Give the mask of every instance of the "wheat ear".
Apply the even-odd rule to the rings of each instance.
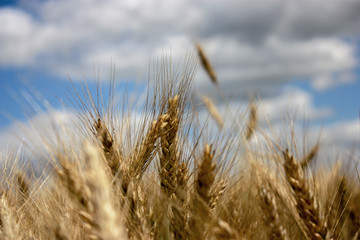
[[[196,44],[196,48],[200,59],[200,61],[203,67],[209,76],[211,80],[214,84],[218,84],[218,81],[216,76],[215,71],[210,62],[206,56],[202,48],[199,44]]]
[[[203,155],[200,163],[197,170],[197,176],[195,182],[195,193],[192,200],[193,201],[191,221],[190,223],[191,227],[190,229],[193,236],[198,236],[205,239],[205,232],[206,226],[209,222],[210,216],[210,209],[211,201],[210,190],[213,185],[215,177],[215,168],[216,166],[213,162],[214,152],[209,144],[206,144],[204,148]]]
[[[211,146],[207,144],[206,143],[204,150],[203,158],[201,163],[199,166],[198,170],[198,174],[196,182],[196,190],[198,194],[204,202],[208,205],[210,205],[210,195],[209,193],[212,186],[214,182],[215,176],[215,165],[213,162],[214,153]]]
[[[248,141],[252,136],[257,126],[257,112],[255,103],[251,99],[250,106],[250,111],[248,123],[246,132],[246,136],[245,136]]]
[[[311,150],[300,162],[301,167],[304,169],[308,166],[309,166],[310,162],[315,158],[319,149],[319,144],[316,144]]]
[[[307,229],[307,233],[311,239],[325,239],[327,234],[327,230],[324,225],[324,222],[320,215],[318,204],[311,191],[305,178],[304,172],[299,163],[295,161],[294,157],[287,150],[283,152],[284,160],[284,167],[286,175],[286,178],[292,189],[292,192],[295,198],[297,211],[300,217],[305,225]]]
[[[224,122],[223,119],[217,109],[214,103],[211,99],[212,98],[206,97],[202,97],[202,99],[207,109],[212,117],[215,121],[221,130],[224,126]]]
[[[127,238],[119,215],[114,207],[113,198],[110,187],[111,185],[105,170],[100,153],[94,146],[87,142],[84,145],[85,161],[86,165],[85,174],[86,184],[91,193],[90,203],[88,207],[88,212],[92,215],[93,221],[93,228],[96,230],[95,233],[99,239],[110,240],[125,239]]]
[[[120,161],[121,156],[120,152],[117,151],[114,146],[114,141],[108,129],[100,118],[98,118],[94,125],[97,137],[102,146],[103,151],[109,167],[113,175],[116,176],[120,167]]]
[[[166,122],[167,116],[168,115],[161,115],[159,118],[152,123],[151,127],[145,137],[143,141],[142,141],[138,151],[135,154],[135,156],[132,162],[132,168],[131,168],[136,178],[140,179],[142,175],[146,170],[149,165],[150,164],[153,157],[153,153],[156,147],[155,146],[156,142],[161,135],[161,131],[168,123]]]
[[[286,230],[282,225],[280,221],[278,209],[276,200],[274,194],[265,186],[261,186],[259,189],[259,195],[262,201],[262,207],[265,214],[264,218],[269,227],[271,231],[270,238],[268,239],[272,239],[274,240],[276,239],[287,240],[288,238],[286,231]]]
[[[163,116],[164,122],[167,122],[166,126],[163,128],[163,132],[161,135],[161,142],[160,171],[160,178],[162,190],[170,197],[172,193],[174,193],[176,185],[175,179],[176,175],[176,164],[178,164],[177,147],[177,134],[179,126],[179,97],[177,94],[176,96],[168,100],[168,108],[167,113]]]
[[[127,198],[128,202],[128,211],[127,222],[128,234],[130,239],[152,239],[150,227],[149,217],[149,213],[147,207],[147,199],[144,194],[142,187],[139,183],[138,185],[131,184]]]
[[[20,238],[19,233],[19,229],[20,227],[17,221],[13,211],[14,211],[9,205],[8,201],[5,195],[6,194],[2,194],[0,198],[0,239],[4,239],[15,240]]]
[[[210,202],[210,208],[213,209],[217,206],[220,199],[220,198],[224,195],[227,184],[227,183],[224,179],[220,179],[222,180],[217,181],[213,186],[210,191],[210,197],[211,195]]]
[[[172,196],[172,214],[173,212],[172,226],[174,234],[175,239],[186,239],[186,233],[184,230],[187,226],[187,215],[186,208],[187,188],[187,184],[189,176],[188,175],[188,170],[187,165],[183,162],[178,165],[176,171],[176,188],[175,192]]]

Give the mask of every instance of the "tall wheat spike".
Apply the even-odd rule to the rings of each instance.
[[[196,189],[197,193],[206,204],[209,205],[210,203],[210,190],[214,182],[215,176],[215,165],[213,162],[214,153],[211,146],[207,144],[206,143],[204,150],[202,161],[199,166],[198,169],[198,173],[196,183]]]
[[[284,167],[286,175],[286,178],[292,189],[296,202],[296,207],[299,215],[303,222],[307,228],[307,233],[311,239],[325,239],[327,235],[327,229],[325,228],[323,218],[321,217],[317,202],[311,190],[310,189],[302,168],[295,160],[293,156],[287,150],[283,152],[284,161]]]
[[[210,62],[206,56],[204,52],[202,47],[198,44],[196,44],[196,49],[197,49],[200,60],[201,63],[203,67],[209,76],[211,80],[214,84],[218,84],[218,82],[215,71]]]
[[[211,199],[210,190],[212,188],[215,178],[215,170],[216,166],[213,161],[214,156],[214,152],[209,144],[206,144],[203,151],[203,155],[200,163],[197,170],[197,176],[195,180],[195,193],[192,200],[192,214],[190,224],[190,229],[192,236],[200,236],[200,238],[206,238],[206,230],[207,226],[211,221],[212,217],[210,215],[211,204],[210,199]]]
[[[88,212],[92,215],[93,221],[92,223],[95,230],[95,234],[100,239],[109,240],[126,239],[125,229],[122,224],[122,220],[118,214],[112,201],[113,198],[110,187],[111,186],[103,164],[101,156],[96,148],[87,141],[84,145],[84,150],[86,167],[85,172],[86,184],[91,192],[90,204],[88,206]]]
[[[248,141],[251,137],[252,137],[255,130],[257,126],[257,120],[258,122],[257,116],[257,112],[255,103],[251,99],[250,106],[250,113],[247,127],[246,134],[245,136]]]
[[[174,193],[176,186],[175,180],[176,174],[176,168],[178,163],[177,142],[177,134],[179,126],[179,94],[168,100],[168,104],[167,113],[163,116],[164,122],[167,122],[166,126],[164,126],[162,135],[161,136],[161,145],[160,168],[160,178],[162,190],[170,197],[172,193]]]
[[[107,162],[108,165],[113,175],[116,176],[120,167],[121,155],[119,151],[115,149],[114,142],[113,138],[104,123],[99,117],[98,119],[94,125],[97,137],[99,140],[102,146]]]
[[[167,115],[161,115],[158,119],[153,122],[150,129],[143,140],[140,146],[138,151],[136,152],[135,157],[132,162],[133,166],[132,167],[132,171],[134,172],[134,176],[138,178],[141,178],[143,171],[144,173],[151,162],[151,161],[154,156],[153,154],[155,149],[155,145],[157,140],[161,135],[162,133],[162,129],[164,129],[168,123],[167,120]]]

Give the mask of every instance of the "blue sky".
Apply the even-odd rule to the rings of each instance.
[[[246,0],[242,1],[228,0],[223,1],[187,0],[170,1],[152,0],[145,3],[138,1],[82,1],[22,0],[18,1],[0,1],[0,96],[0,131],[7,131],[13,127],[13,118],[25,122],[29,118],[34,117],[44,110],[47,101],[54,108],[60,110],[70,86],[69,75],[79,87],[82,73],[91,77],[95,65],[99,64],[103,80],[101,84],[107,84],[110,62],[115,63],[121,88],[128,80],[132,92],[135,86],[145,86],[150,61],[160,57],[164,51],[169,52],[174,60],[184,58],[186,51],[194,51],[194,42],[200,43],[213,63],[218,75],[220,86],[225,94],[243,100],[253,94],[258,94],[268,106],[270,115],[280,115],[286,111],[286,103],[305,112],[313,126],[328,128],[330,133],[340,126],[353,130],[346,142],[359,141],[359,131],[360,91],[360,13],[360,2],[355,0],[318,0],[296,1],[279,0],[257,1]],[[216,92],[201,68],[193,84],[198,92],[216,97]],[[90,87],[94,89],[95,83],[90,80]]]

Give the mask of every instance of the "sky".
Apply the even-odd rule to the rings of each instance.
[[[130,93],[136,86],[143,87],[147,84],[149,63],[167,53],[175,60],[183,59],[187,51],[194,51],[194,43],[200,43],[211,61],[217,73],[220,88],[225,96],[231,96],[234,104],[246,102],[249,95],[255,94],[261,98],[267,113],[276,126],[289,108],[298,110],[299,121],[309,121],[315,139],[321,130],[325,142],[335,145],[348,146],[358,143],[360,138],[359,120],[360,104],[360,0],[305,0],[301,1],[279,0],[256,1],[250,0],[178,0],[168,1],[156,0],[142,1],[136,0],[110,1],[82,0],[22,0],[16,1],[0,0],[0,144],[5,145],[16,140],[9,140],[10,133],[15,129],[14,118],[25,123],[31,119],[44,119],[48,116],[44,110],[49,106],[66,116],[63,106],[69,87],[69,77],[78,87],[85,74],[91,88],[96,83],[92,82],[94,69],[100,69],[102,84],[107,84],[111,63],[116,65],[117,77],[122,87],[127,81]],[[197,92],[214,97],[220,106],[224,104],[203,70],[199,69],[193,84]]]

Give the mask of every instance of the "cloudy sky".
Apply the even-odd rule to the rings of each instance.
[[[296,109],[301,121],[309,118],[312,131],[317,134],[322,129],[324,141],[347,146],[359,140],[360,78],[360,0],[304,0],[300,1],[282,0],[255,1],[251,0],[176,0],[169,1],[155,0],[111,0],[107,1],[91,0],[21,0],[17,1],[1,0],[0,5],[0,136],[0,142],[5,143],[10,131],[14,129],[13,118],[26,122],[28,118],[44,117],[43,110],[48,104],[63,113],[61,103],[69,86],[68,76],[76,82],[83,74],[91,78],[95,68],[99,69],[103,80],[107,81],[111,61],[115,64],[119,81],[128,81],[131,90],[136,86],[146,86],[149,62],[159,57],[165,52],[170,53],[174,60],[184,58],[187,51],[193,51],[195,41],[202,45],[217,72],[220,87],[226,96],[232,96],[234,103],[245,101],[250,94],[259,94],[269,117],[279,121],[289,108]],[[211,95],[217,93],[201,68],[193,84],[200,93]]]

